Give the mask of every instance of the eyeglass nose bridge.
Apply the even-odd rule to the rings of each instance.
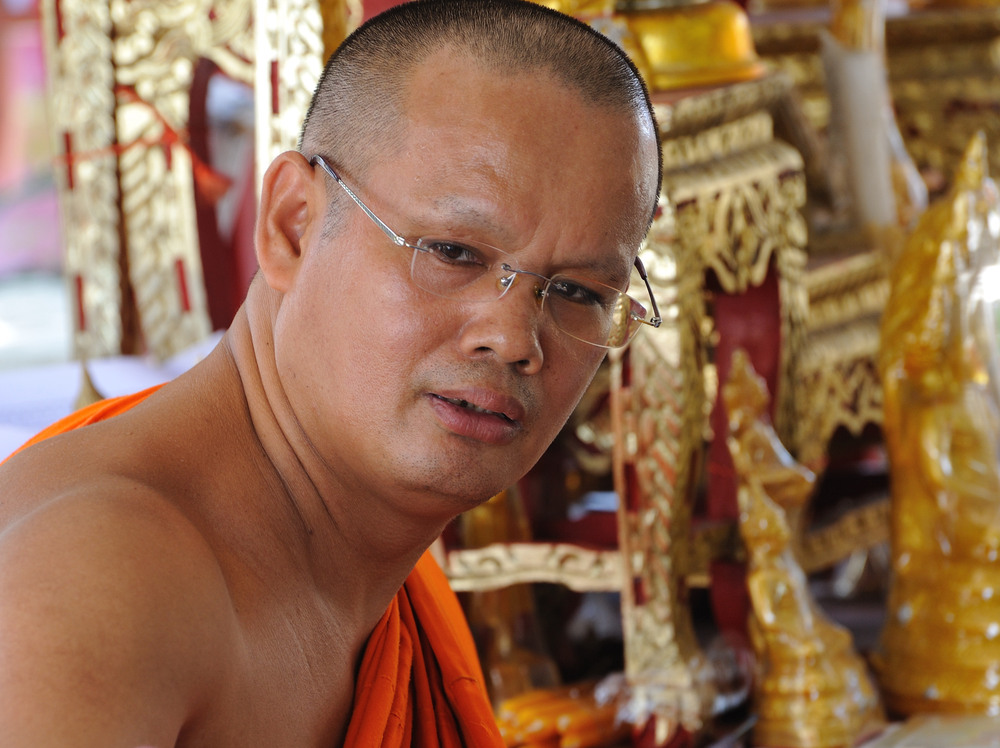
[[[540,301],[544,298],[546,290],[550,281],[544,276],[534,272],[516,268],[513,267],[507,263],[501,263],[499,267],[503,274],[499,276],[496,283],[497,287],[500,292],[499,298],[503,297],[513,285],[518,276],[522,275],[531,276],[541,281],[541,285],[536,285],[535,294]]]

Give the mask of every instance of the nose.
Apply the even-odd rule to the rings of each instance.
[[[517,275],[513,275],[504,283],[502,296],[494,301],[474,303],[466,306],[466,321],[462,328],[461,345],[463,353],[471,357],[495,356],[502,363],[515,365],[522,374],[534,374],[542,369],[543,353],[540,339],[541,315],[537,286],[533,279],[525,278],[525,282],[517,283]]]

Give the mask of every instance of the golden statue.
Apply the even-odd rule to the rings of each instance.
[[[988,175],[985,137],[980,133],[970,142],[950,193],[926,212],[892,268],[890,298],[884,311],[879,366],[884,392],[884,427],[890,462],[892,495],[891,532],[893,575],[882,642],[881,680],[889,709],[904,714],[920,712],[976,712],[996,714],[1000,708],[1000,405],[996,327],[1000,198]]]
[[[813,491],[815,476],[794,460],[777,438],[767,414],[769,400],[765,382],[757,375],[744,351],[735,351],[723,396],[729,417],[730,434],[727,440],[739,479],[740,529],[748,554],[747,582],[752,608],[748,629],[759,668],[754,697],[758,720],[754,730],[754,745],[793,748],[829,748],[852,745],[865,729],[882,721],[882,707],[864,661],[854,650],[851,634],[826,616],[811,597],[804,572],[795,557],[792,546],[793,534],[785,511],[799,511]]]
[[[737,4],[729,0],[668,0],[664,2],[633,2],[628,12],[619,11],[614,0],[535,0],[541,4],[577,17],[589,23],[621,46],[635,63],[652,91],[662,91],[718,85],[754,79],[764,74],[764,67],[756,54],[747,13]]]

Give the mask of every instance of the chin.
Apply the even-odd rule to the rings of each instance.
[[[446,502],[448,512],[454,516],[479,506],[494,496],[503,492],[514,486],[527,471],[527,469],[517,472],[505,472],[502,476],[495,473],[491,475],[478,474],[472,469],[456,469],[423,483],[423,490]]]

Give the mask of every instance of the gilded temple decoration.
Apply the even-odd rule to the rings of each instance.
[[[985,132],[989,146],[990,169],[995,173],[1000,169],[1000,122],[995,114],[1000,103],[1000,9],[995,7],[965,8],[938,4],[932,8],[887,22],[886,33],[894,105],[907,148],[939,194],[949,185],[956,164],[960,163],[969,138],[978,131]]]
[[[511,543],[492,543],[480,548],[468,548],[448,551],[445,562],[451,585],[456,591],[471,591],[495,589],[515,584],[538,582],[560,584],[578,591],[615,591],[621,588],[623,573],[623,561],[619,551],[600,551],[568,543],[515,542]]]
[[[892,499],[891,524],[892,578],[881,647],[880,677],[888,706],[895,712],[974,712],[996,714],[1000,709],[1000,612],[998,556],[1000,552],[1000,356],[998,352],[996,279],[1000,262],[1000,194],[988,174],[986,140],[981,134],[971,141],[950,193],[927,211],[896,262],[891,275],[891,292],[883,317],[879,366],[885,394],[885,432],[890,464]]]
[[[662,91],[717,86],[760,78],[766,72],[755,51],[748,17],[740,6],[727,0],[674,0],[668,3],[639,0],[534,0],[541,4],[576,17],[590,25],[620,46],[630,57],[652,91]]]
[[[255,10],[257,18],[262,19],[256,26],[256,45],[261,54],[255,73],[257,147],[256,162],[260,167],[267,166],[280,152],[297,148],[297,139],[314,90],[328,57],[344,38],[357,27],[362,16],[362,0],[335,2],[319,0],[256,0]],[[262,167],[258,174],[258,181],[263,173]]]
[[[252,7],[249,0],[168,2],[78,2],[47,0],[41,5],[45,19],[57,149],[62,168],[58,170],[67,248],[66,265],[76,303],[75,352],[81,356],[111,355],[135,348],[129,323],[133,302],[138,316],[136,323],[149,350],[163,358],[201,339],[210,331],[195,220],[195,183],[206,185],[210,175],[187,145],[189,93],[197,60],[206,58],[235,79],[250,82],[252,75]]]
[[[814,255],[802,278],[802,286],[809,299],[803,347],[797,360],[790,394],[796,413],[794,425],[784,440],[800,462],[818,472],[826,469],[828,445],[838,429],[858,438],[868,426],[883,423],[883,393],[876,365],[880,338],[879,321],[889,293],[887,254],[879,248],[872,248],[864,236],[845,232],[836,236],[841,252],[828,257],[811,246]],[[830,567],[856,552],[884,543],[889,537],[889,499],[880,498],[848,510],[832,525],[807,532],[799,543],[799,560],[807,574]]]
[[[211,200],[219,178],[189,148],[190,90],[198,61],[209,60],[231,79],[255,86],[258,109],[257,165],[267,164],[278,151],[294,147],[304,114],[327,53],[359,22],[360,1],[322,3],[318,0],[114,0],[43,0],[41,7],[44,20],[66,251],[65,265],[75,303],[74,353],[84,358],[139,350],[138,338],[156,356],[164,358],[205,337],[210,327],[197,228],[196,199]]]
[[[829,441],[839,427],[858,437],[867,425],[882,423],[882,393],[875,363],[879,342],[879,317],[888,295],[887,258],[883,251],[863,250],[817,264],[805,273],[803,284],[809,299],[809,312],[806,327],[807,342],[798,363],[797,377],[791,386],[798,416],[789,441],[801,462],[818,469],[823,466]],[[855,238],[855,246],[865,248],[863,240]]]
[[[725,293],[738,294],[761,284],[773,265],[777,269],[781,304],[781,381],[790,383],[795,360],[802,348],[808,302],[801,281],[806,262],[807,227],[801,209],[807,197],[802,158],[794,148],[774,138],[772,112],[790,93],[790,81],[782,76],[770,76],[757,81],[733,85],[656,107],[665,136],[663,140],[664,166],[663,190],[675,212],[677,241],[702,262],[702,275],[710,271]],[[795,412],[788,388],[779,391],[778,419],[779,431],[791,430]]]
[[[692,500],[703,443],[705,400],[699,323],[705,314],[699,290],[704,273],[698,256],[676,242],[673,212],[665,209],[653,224],[642,257],[666,322],[655,334],[636,336],[626,354],[612,357],[612,411],[615,428],[614,479],[619,498],[619,543],[625,567],[621,601],[625,630],[625,673],[636,689],[649,689],[659,694],[658,737],[661,745],[667,728],[679,723],[690,730],[698,728],[710,705],[702,702],[691,666],[698,649],[687,603],[687,584]]]
[[[196,170],[200,167],[184,139],[190,111],[190,92],[196,62],[201,58],[209,59],[234,80],[252,82],[252,5],[246,0],[223,2],[165,2],[112,0],[111,7],[115,41],[113,58],[118,96],[116,111],[119,181],[129,277],[146,346],[159,357],[169,356],[204,338],[210,330],[201,265],[195,208]]]
[[[63,156],[54,169],[60,193],[66,245],[65,272],[71,281],[75,303],[75,351],[95,355],[119,351],[123,335],[118,200],[117,160],[115,156],[115,85],[111,38],[112,20],[108,3],[42,1],[41,6],[48,60],[49,86],[56,152]],[[84,160],[69,159],[69,154],[78,152],[88,154]]]
[[[778,439],[767,416],[769,398],[765,382],[757,375],[744,352],[737,350],[723,395],[729,417],[730,435],[727,440],[739,479],[740,528],[748,553],[747,583],[752,603],[748,632],[758,659],[759,676],[754,686],[754,710],[757,716],[753,737],[753,745],[795,748],[835,748],[853,745],[865,727],[881,722],[883,716],[878,694],[863,659],[855,652],[850,632],[827,617],[811,596],[806,576],[795,554],[796,520],[814,490],[815,474],[794,461]]]

